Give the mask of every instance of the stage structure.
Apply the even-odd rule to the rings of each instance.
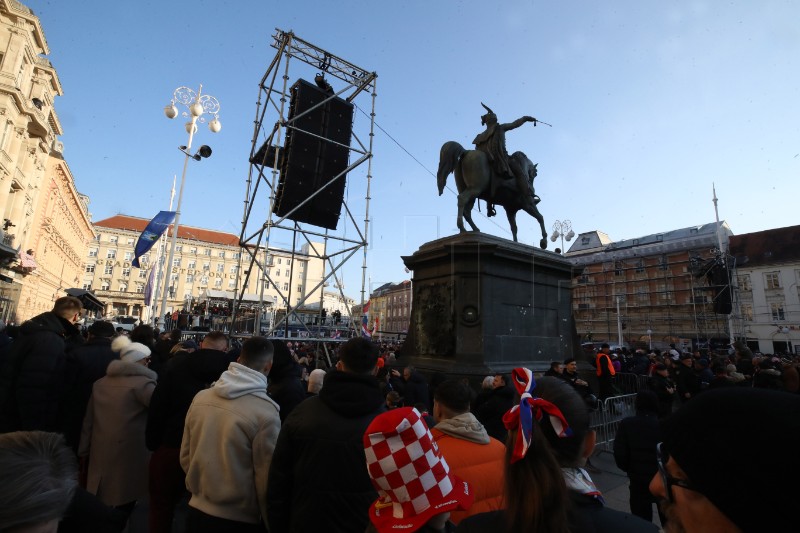
[[[238,269],[236,287],[246,287],[254,276],[262,310],[284,310],[283,319],[265,327],[257,320],[254,331],[277,337],[288,330],[288,318],[318,297],[322,317],[325,287],[334,287],[345,301],[342,266],[362,252],[361,304],[365,299],[370,190],[372,167],[377,74],[361,68],[288,32],[276,28],[271,46],[277,51],[260,82],[240,238],[243,268]],[[306,280],[301,294],[292,291],[300,288],[273,278],[270,250],[289,247],[294,255],[299,246],[307,248],[307,257],[321,259],[324,266],[321,277]],[[264,289],[272,285],[277,289],[278,299],[264,298]],[[233,310],[235,314],[246,290],[241,290]],[[356,210],[363,211],[363,221],[357,220]],[[297,268],[297,261],[291,260],[291,269]],[[296,280],[292,270],[289,280]],[[351,326],[357,330],[356,318]],[[240,284],[238,276],[246,276]]]

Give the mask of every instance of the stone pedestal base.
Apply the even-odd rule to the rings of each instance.
[[[537,371],[547,369],[550,362],[576,356],[579,349],[571,312],[571,270],[569,262],[560,255],[489,235],[473,232],[459,234],[427,243],[411,256],[403,257],[406,266],[413,271],[413,294],[412,313],[407,339],[403,349],[403,361],[429,371],[476,376],[508,371],[517,366],[525,366]]]

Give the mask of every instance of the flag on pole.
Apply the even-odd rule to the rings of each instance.
[[[379,319],[376,315],[375,320],[373,326],[373,328],[371,332],[371,336],[374,336],[376,333],[378,329],[379,321]]]
[[[368,313],[370,305],[370,301],[372,300],[368,300],[364,305],[362,311],[364,314]]]
[[[368,321],[367,315],[363,315],[362,318],[361,325],[362,333],[362,337],[369,338],[371,338],[371,334],[367,327]]]
[[[158,263],[154,262],[150,269],[150,273],[144,289],[144,302],[145,306],[150,306],[151,304],[153,293],[155,277],[155,273]]]
[[[341,332],[338,330],[336,330],[332,336],[333,339],[339,339],[341,336]]]
[[[131,264],[137,268],[141,268],[138,258],[145,254],[165,232],[169,226],[175,219],[176,212],[172,211],[160,211],[148,224],[140,236],[135,247],[134,258]]]

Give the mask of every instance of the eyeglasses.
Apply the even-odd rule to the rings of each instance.
[[[668,454],[663,449],[663,443],[659,442],[656,447],[658,468],[664,485],[668,503],[673,503],[674,499],[672,493],[672,486],[678,486],[687,490],[698,491],[688,480],[669,476],[666,470],[665,465],[669,458]]]

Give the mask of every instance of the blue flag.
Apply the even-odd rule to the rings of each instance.
[[[135,268],[140,268],[139,258],[146,253],[165,232],[169,226],[175,219],[176,212],[172,211],[160,211],[148,224],[140,236],[135,247],[134,257],[132,264]]]

